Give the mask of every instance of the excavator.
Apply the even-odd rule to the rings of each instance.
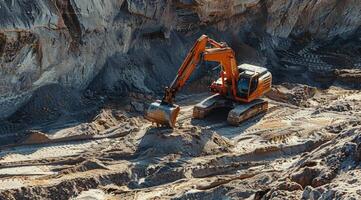
[[[200,119],[204,118],[217,108],[227,107],[231,109],[226,120],[232,125],[236,126],[248,119],[260,114],[268,111],[268,102],[259,98],[271,89],[272,79],[272,75],[266,68],[248,64],[237,65],[234,51],[224,42],[217,42],[206,35],[202,35],[196,42],[186,57],[177,74],[170,86],[165,88],[165,93],[163,99],[153,102],[149,107],[145,114],[146,119],[160,126],[166,126],[171,128],[175,127],[178,115],[181,107],[175,104],[175,96],[183,87],[189,79],[199,64],[204,61],[210,61],[218,63],[221,68],[220,73],[220,77],[210,85],[210,91],[214,94],[194,106],[193,111],[193,118]]]

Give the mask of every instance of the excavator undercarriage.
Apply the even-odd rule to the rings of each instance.
[[[213,111],[219,108],[229,108],[231,109],[228,115],[227,119],[228,123],[232,125],[237,126],[248,119],[263,113],[267,112],[268,108],[268,102],[261,99],[257,99],[249,103],[239,103],[225,98],[219,94],[215,94],[207,98],[193,107],[193,118],[198,119],[203,119],[207,117]]]

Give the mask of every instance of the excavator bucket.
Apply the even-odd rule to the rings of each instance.
[[[157,100],[157,101],[152,103],[149,107],[146,113],[145,118],[150,121],[155,123],[158,125],[168,126],[172,128],[176,127],[175,126],[176,120],[180,110],[180,107],[177,105],[162,104],[161,100]]]

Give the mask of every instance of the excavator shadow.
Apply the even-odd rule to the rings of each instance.
[[[203,119],[198,119],[192,118],[191,120],[191,124],[195,126],[208,127],[218,126],[223,125],[227,125],[227,118],[228,114],[231,110],[231,108],[229,107],[224,107],[220,108],[217,108],[213,110]]]
[[[209,114],[206,118],[202,119],[191,119],[191,124],[195,126],[198,126],[203,127],[216,132],[220,135],[229,138],[229,139],[238,136],[244,132],[244,131],[253,126],[259,123],[267,113],[261,113],[242,122],[237,126],[231,125],[227,122],[227,118],[228,114],[231,109],[229,108],[218,108],[220,109],[216,109]]]

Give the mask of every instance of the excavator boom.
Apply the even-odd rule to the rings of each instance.
[[[201,60],[202,52],[203,54],[206,49],[208,43],[209,44],[216,48],[221,48],[227,46],[225,44],[219,43],[209,38],[205,35],[202,35],[195,43],[183,62],[183,63],[179,69],[177,74],[170,86],[165,89],[165,94],[163,98],[163,103],[173,104],[174,102],[175,95],[186,83],[194,71],[196,67]]]

